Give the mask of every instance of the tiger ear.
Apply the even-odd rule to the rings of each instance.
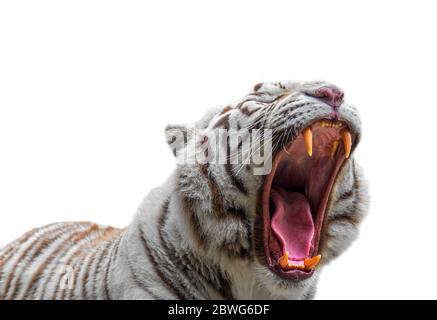
[[[177,156],[177,153],[186,145],[187,141],[188,134],[188,130],[187,126],[183,125],[167,125],[165,128],[165,132],[166,140],[170,148],[174,155],[175,156]]]

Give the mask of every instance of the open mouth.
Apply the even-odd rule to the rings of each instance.
[[[314,269],[322,258],[318,251],[328,200],[338,173],[345,160],[350,156],[353,139],[347,124],[341,121],[319,120],[304,129],[298,137],[277,153],[273,161],[272,171],[266,178],[262,198],[262,205],[264,224],[264,251],[267,263],[270,269],[281,277],[291,279],[304,279],[312,275]]]

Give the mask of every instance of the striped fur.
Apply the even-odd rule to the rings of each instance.
[[[180,163],[164,184],[150,192],[141,205],[129,226],[123,229],[102,226],[87,222],[56,223],[32,230],[0,250],[0,299],[261,299],[309,299],[314,297],[319,270],[310,278],[299,282],[283,279],[269,271],[266,264],[259,235],[262,224],[260,210],[260,195],[265,176],[253,175],[254,164],[232,164],[229,160],[224,164],[192,164]],[[167,140],[177,158],[184,149],[194,143],[193,130],[204,132],[217,129],[273,129],[274,153],[293,139],[307,124],[330,114],[331,107],[311,97],[310,93],[322,86],[331,85],[323,82],[279,82],[257,84],[248,95],[233,104],[212,109],[200,120],[189,126],[168,126],[166,130]],[[361,172],[352,155],[340,171],[330,197],[320,247],[326,263],[338,256],[356,239],[359,225],[367,210],[367,190]],[[345,101],[338,110],[341,118],[347,121],[357,135],[356,145],[360,137],[361,123],[356,109]],[[184,143],[175,143],[171,130],[182,130]],[[226,143],[217,148],[230,148]]]

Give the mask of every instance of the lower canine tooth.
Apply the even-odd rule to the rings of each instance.
[[[312,156],[312,131],[310,127],[307,127],[303,132],[304,144],[307,152],[310,157]]]
[[[342,138],[345,151],[345,157],[348,158],[349,158],[351,152],[352,138],[350,133],[349,130],[346,129],[341,131]]]
[[[321,255],[318,255],[311,258],[305,258],[304,261],[305,268],[308,270],[313,270],[317,265],[320,261],[321,257]]]
[[[285,270],[288,266],[288,259],[289,253],[287,252],[289,251],[285,252],[283,256],[279,259],[279,264],[281,268]]]

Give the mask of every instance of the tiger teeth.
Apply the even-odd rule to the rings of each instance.
[[[280,267],[284,270],[296,269],[310,271],[314,269],[317,266],[321,259],[321,255],[318,255],[311,258],[305,258],[303,262],[303,264],[298,264],[291,262],[293,261],[288,261],[289,255],[288,251],[286,252],[285,252],[283,256],[279,258],[278,263]]]
[[[345,157],[348,158],[349,158],[351,152],[352,140],[351,133],[348,131],[350,130],[344,129],[346,130],[342,130],[341,133],[343,143],[345,151]]]
[[[291,262],[289,262],[287,268],[290,269],[294,269],[305,270],[305,266],[303,265],[294,264]]]
[[[336,141],[333,141],[331,148],[331,157],[335,157],[334,156],[337,150],[339,145],[339,141],[338,140],[334,140]]]
[[[312,131],[310,127],[308,127],[303,131],[303,135],[305,148],[309,156],[311,157],[313,152],[312,145]]]
[[[326,120],[322,120],[320,123],[321,127],[338,128],[340,128],[342,125],[342,123],[337,121],[338,122],[334,122]]]
[[[320,261],[321,259],[321,255],[318,255],[311,258],[305,258],[304,261],[304,265],[307,270],[313,270],[317,265]]]
[[[279,259],[279,264],[283,270],[287,269],[288,265],[288,259],[289,253],[287,252],[289,251],[285,252],[283,256]]]

